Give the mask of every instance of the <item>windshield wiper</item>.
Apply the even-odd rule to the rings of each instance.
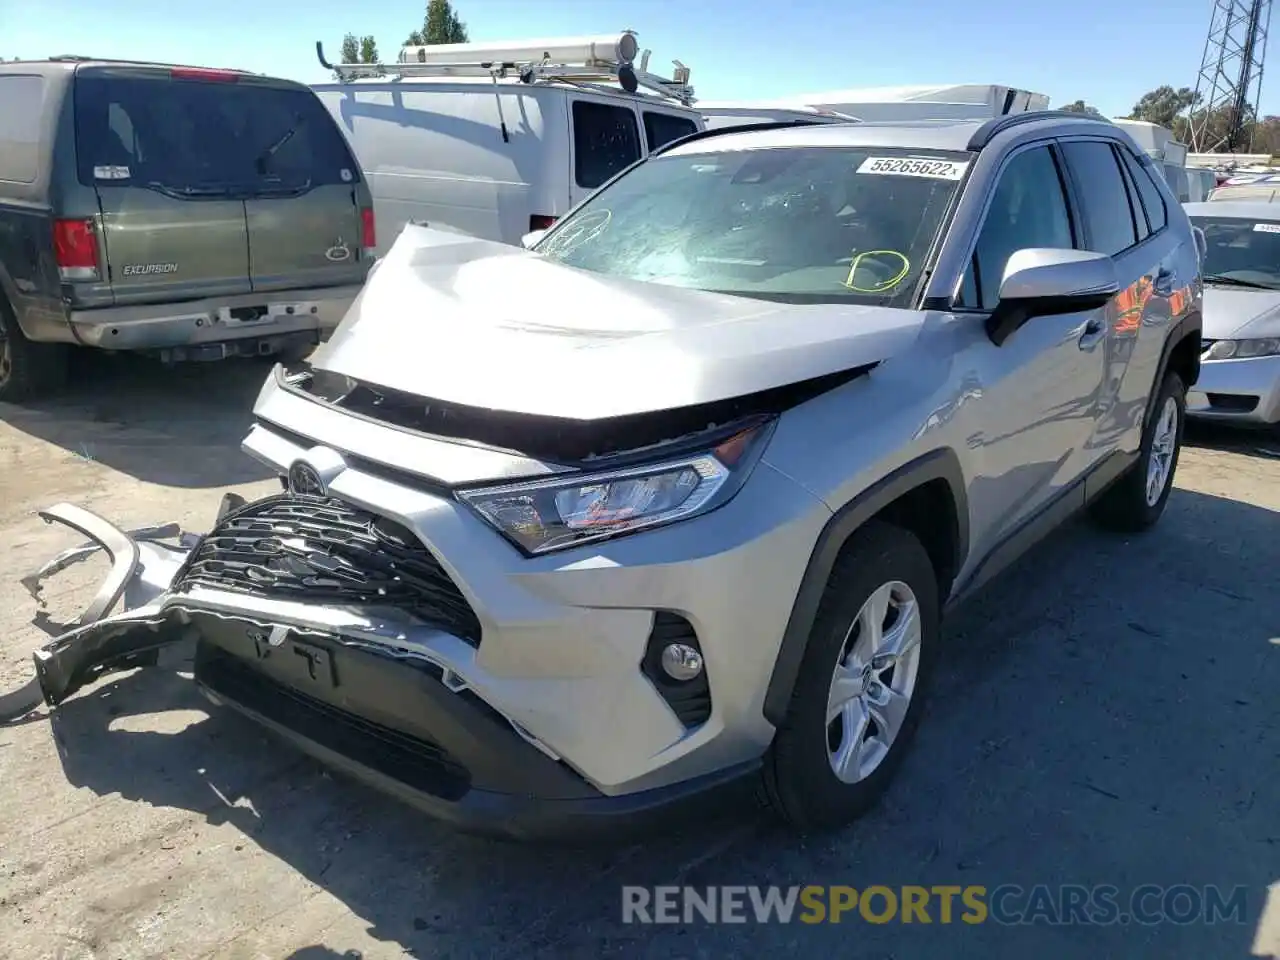
[[[305,123],[305,118],[295,114],[295,122],[286,132],[263,151],[255,160],[255,168],[261,176],[266,174],[266,166],[276,153],[294,137]]]
[[[1210,274],[1203,277],[1204,283],[1209,283],[1253,289],[1268,290],[1275,290],[1280,289],[1275,286],[1258,282],[1217,274]]]

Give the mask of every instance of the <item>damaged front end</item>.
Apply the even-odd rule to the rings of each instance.
[[[44,580],[101,552],[107,555],[111,568],[91,600],[66,631],[34,651],[35,676],[21,687],[0,695],[0,723],[20,719],[43,705],[54,707],[106,674],[155,664],[159,648],[184,640],[190,633],[160,602],[200,538],[174,523],[124,531],[87,509],[63,502],[37,514],[47,523],[61,523],[87,538],[87,542],[62,552],[20,582],[35,600],[41,602]],[[225,495],[218,518],[244,501],[233,493]]]

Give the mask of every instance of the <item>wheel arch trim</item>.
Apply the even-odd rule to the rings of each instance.
[[[861,527],[902,496],[928,483],[941,480],[947,484],[955,504],[956,522],[953,570],[960,571],[969,549],[969,514],[965,484],[958,456],[950,448],[939,448],[925,454],[896,469],[856,496],[835,512],[820,532],[801,580],[764,699],[763,710],[765,718],[776,727],[784,722],[822,596],[837,558],[851,536]]]

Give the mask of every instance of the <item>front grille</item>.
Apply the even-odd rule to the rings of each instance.
[[[400,609],[477,647],[482,629],[474,611],[432,553],[406,527],[334,499],[283,494],[253,502],[225,516],[194,550],[177,580],[176,590],[183,591],[199,586],[299,602],[340,606],[379,606]]]
[[[265,676],[229,654],[201,645],[195,675],[208,689],[324,747],[416,789],[455,802],[470,788],[470,775],[463,765],[439,745],[385,726],[302,693]]]

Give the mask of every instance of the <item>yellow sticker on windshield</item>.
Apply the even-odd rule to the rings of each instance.
[[[911,265],[908,258],[900,252],[888,249],[867,251],[855,255],[852,260],[847,278],[843,285],[855,292],[873,294],[885,293],[898,285],[909,274]],[[854,278],[859,267],[868,258],[884,258],[870,261],[881,267],[880,273],[891,273],[886,279],[882,279],[872,286],[855,285]]]

